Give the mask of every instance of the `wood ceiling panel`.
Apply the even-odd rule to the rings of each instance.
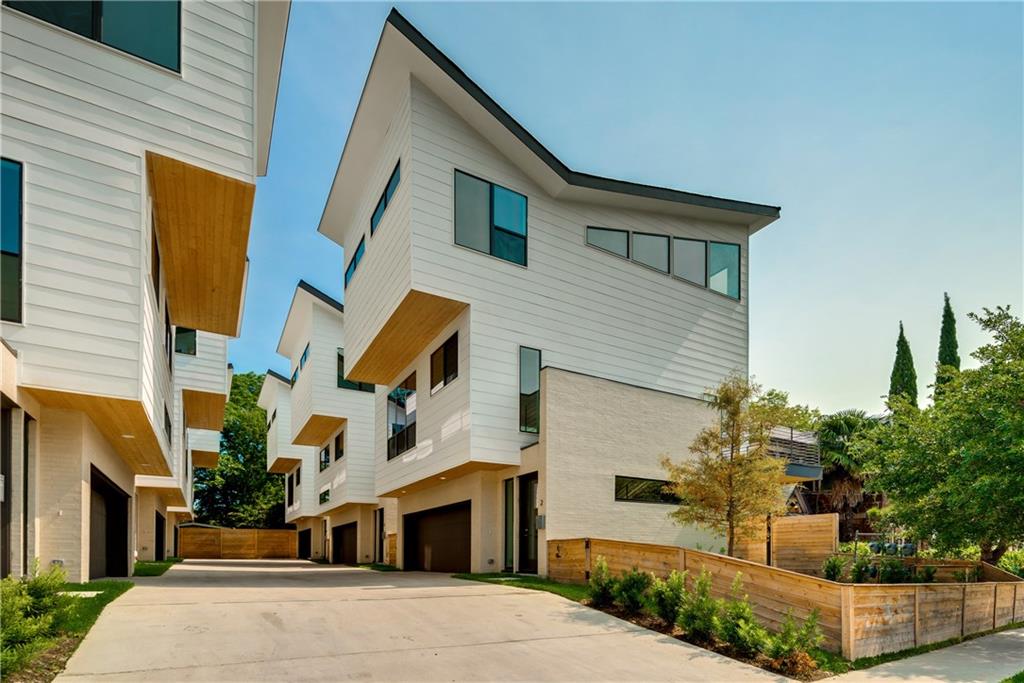
[[[386,385],[394,381],[398,373],[408,366],[469,304],[411,289],[351,369],[347,372],[347,379]]]
[[[272,460],[268,468],[268,472],[278,474],[286,474],[289,472],[301,463],[301,458],[296,458],[280,456]]]
[[[253,184],[147,150],[147,173],[162,267],[165,277],[172,322],[177,325],[232,336],[237,334],[240,317],[246,269],[246,258],[255,188]]]
[[[192,450],[192,465],[197,468],[212,469],[217,467],[219,460],[219,452],[196,450]]]
[[[156,432],[140,401],[135,400],[34,388],[26,388],[44,405],[56,408],[79,410],[88,415],[100,432],[136,474],[170,476],[171,472]]]
[[[498,470],[516,466],[505,463],[495,463],[479,461],[469,461],[434,475],[427,476],[417,481],[382,494],[378,497],[400,497],[424,490],[481,470]]]
[[[318,447],[329,439],[333,433],[342,427],[347,422],[346,418],[315,414],[310,416],[291,442],[296,445],[314,446]]]
[[[182,395],[188,428],[203,429],[218,431],[222,430],[224,419],[224,411],[228,396],[219,393],[198,391],[190,389],[182,389]]]

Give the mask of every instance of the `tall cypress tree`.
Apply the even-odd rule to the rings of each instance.
[[[958,344],[956,336],[956,324],[948,293],[944,293],[944,301],[938,355],[938,366],[948,366],[960,370],[960,358],[958,354]],[[936,376],[936,387],[949,381],[949,376],[943,376],[940,370]]]
[[[896,354],[890,380],[889,396],[904,395],[913,405],[917,406],[917,379],[910,347],[904,333],[903,325],[901,320],[896,347]]]

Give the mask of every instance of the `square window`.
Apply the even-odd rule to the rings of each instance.
[[[632,260],[664,273],[669,273],[669,237],[665,235],[659,235],[643,233],[633,233],[632,248]]]
[[[676,276],[700,286],[706,286],[707,247],[707,243],[701,240],[697,240],[681,238],[674,238],[673,243],[673,271]]]

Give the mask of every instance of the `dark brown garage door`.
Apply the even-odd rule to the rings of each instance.
[[[357,522],[353,522],[348,524],[332,527],[332,563],[355,565],[357,562]]]
[[[90,579],[128,575],[128,512],[130,499],[127,493],[121,489],[95,467],[91,467],[90,476],[90,560],[89,573]]]
[[[453,573],[470,571],[471,502],[464,502],[405,515],[403,519],[405,536],[404,551],[404,569]]]

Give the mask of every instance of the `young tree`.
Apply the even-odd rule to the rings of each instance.
[[[779,403],[775,394],[765,401],[759,386],[742,377],[735,376],[727,379],[714,390],[711,406],[719,412],[719,420],[699,433],[689,448],[696,458],[675,464],[666,456],[661,461],[671,480],[670,488],[684,501],[671,515],[678,523],[700,525],[726,537],[728,554],[733,555],[737,540],[756,537],[767,516],[784,511],[781,483],[785,468],[785,460],[768,455],[771,428],[786,423],[794,409]]]
[[[234,374],[229,400],[225,408],[225,419],[222,431],[221,450],[218,466],[213,469],[197,469],[195,475],[195,507],[198,521],[231,527],[258,528],[280,527],[284,525],[284,496],[281,478],[266,472],[266,412],[256,404],[263,380],[263,375],[249,372]]]
[[[890,380],[889,398],[902,395],[913,405],[917,406],[917,379],[910,347],[904,333],[903,325],[901,320],[896,347],[896,354]]]
[[[891,420],[855,439],[850,448],[865,461],[866,484],[869,490],[884,491],[892,507],[893,520],[945,551],[967,544],[979,544],[984,561],[997,562],[1007,548],[1024,543],[1024,324],[1003,307],[968,316],[993,335],[993,341],[971,354],[981,366],[953,374],[931,407],[921,412],[900,396],[893,399]]]
[[[958,354],[958,344],[956,334],[956,322],[948,293],[944,293],[944,300],[938,354],[936,380],[936,391],[942,385],[949,381],[950,374],[953,370],[960,371],[960,358]]]

